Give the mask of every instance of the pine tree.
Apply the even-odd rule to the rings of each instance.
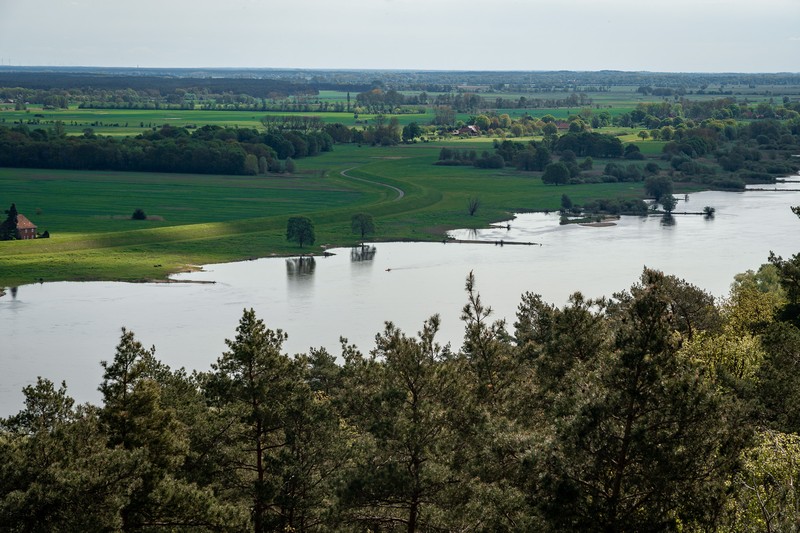
[[[546,413],[551,438],[531,458],[534,471],[540,471],[532,485],[539,499],[538,506],[553,528],[598,531],[665,530],[681,524],[711,525],[724,503],[726,478],[732,473],[748,432],[737,403],[717,388],[703,375],[704,369],[678,355],[680,338],[676,333],[685,327],[672,311],[673,299],[663,273],[646,270],[640,283],[611,302],[606,316],[614,339],[595,356],[575,363],[560,380],[561,390]]]
[[[15,203],[12,203],[9,209],[4,212],[8,215],[0,227],[0,240],[13,240],[17,238],[18,218],[18,212]]]

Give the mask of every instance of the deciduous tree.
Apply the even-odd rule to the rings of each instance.
[[[302,248],[304,244],[313,244],[315,240],[314,226],[312,221],[307,217],[291,217],[287,223],[286,237],[288,241],[295,242]]]
[[[644,185],[646,194],[651,197],[657,202],[660,202],[663,197],[668,195],[672,195],[673,189],[672,181],[669,177],[663,176],[651,176],[646,179]]]
[[[352,232],[360,235],[362,242],[367,234],[371,234],[375,232],[375,226],[371,215],[364,213],[359,213],[351,216],[351,228]]]
[[[570,176],[569,168],[563,163],[559,162],[555,162],[547,165],[542,176],[542,182],[546,184],[566,184]]]

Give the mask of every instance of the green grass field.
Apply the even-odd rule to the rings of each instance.
[[[256,177],[0,169],[0,204],[16,203],[20,212],[51,233],[51,239],[0,242],[0,288],[42,280],[131,280],[160,279],[191,265],[238,260],[271,255],[322,251],[321,246],[350,245],[357,241],[350,229],[350,216],[361,211],[373,215],[378,230],[371,240],[440,240],[446,228],[481,227],[517,211],[558,209],[563,192],[579,203],[592,198],[642,195],[641,184],[622,183],[557,187],[543,185],[537,174],[516,171],[434,166],[442,143],[421,143],[387,148],[345,145],[319,157],[298,160],[295,175]],[[287,217],[296,215],[308,215],[315,223],[317,238],[315,245],[302,250],[284,240]],[[453,141],[447,145],[491,150],[491,141]],[[482,204],[475,217],[466,212],[469,197],[478,197]],[[134,209],[141,207],[154,220],[130,221]],[[400,188],[405,194],[398,201],[396,191],[384,185]]]
[[[40,107],[30,106],[26,111],[16,111],[8,106],[0,107],[0,125],[12,126],[21,122],[31,128],[52,129],[56,121],[62,121],[67,134],[76,135],[82,134],[84,129],[90,128],[98,135],[123,136],[137,135],[151,128],[158,128],[166,124],[178,127],[200,127],[204,125],[256,128],[263,129],[261,119],[266,116],[310,116],[319,117],[327,123],[342,123],[349,127],[369,123],[375,118],[375,114],[360,114],[357,120],[353,113],[323,112],[283,112],[183,110],[160,110],[80,109],[76,107],[59,110],[45,110]],[[429,110],[423,114],[404,114],[394,115],[402,126],[412,122],[427,124],[433,119],[433,112]]]
[[[439,240],[447,228],[481,227],[517,211],[558,209],[564,192],[576,203],[599,198],[642,195],[642,184],[603,184],[560,187],[544,186],[537,174],[506,169],[493,171],[434,165],[442,146],[492,152],[492,138],[480,137],[382,148],[339,144],[332,153],[296,161],[297,170],[293,175],[231,176],[0,169],[0,206],[15,202],[20,211],[53,237],[34,241],[0,242],[0,288],[39,280],[92,279],[160,279],[189,265],[322,250],[321,245],[348,245],[356,242],[350,230],[350,217],[359,211],[373,214],[378,229],[372,240]],[[351,127],[371,122],[375,115],[331,112],[287,113],[253,111],[44,109],[33,105],[19,112],[9,103],[0,105],[0,125],[26,124],[30,128],[52,128],[57,120],[63,123],[68,134],[77,135],[91,127],[96,134],[118,136],[134,135],[165,125],[196,127],[207,125],[261,128],[264,115],[310,115]],[[607,111],[613,115],[632,110],[639,102],[658,100],[636,93],[636,87],[613,87],[611,91],[590,93],[593,112]],[[316,246],[302,251],[285,241],[285,220],[294,215],[308,215],[316,223]],[[598,131],[619,135],[624,143],[636,143],[644,154],[655,159],[665,143],[637,138],[639,129],[612,127]],[[582,109],[577,107],[496,110],[517,117],[526,112],[538,118],[549,113],[562,120]],[[394,115],[402,126],[414,121],[425,126],[434,118],[430,106],[425,113]],[[345,103],[347,93],[325,90],[312,99],[330,103]],[[564,99],[566,92],[524,94],[529,99]],[[475,217],[467,214],[467,201],[478,197],[482,205]],[[129,216],[140,207],[150,216],[147,221],[132,221]],[[401,189],[405,195],[397,201],[397,192],[386,185]],[[594,169],[601,170],[606,162],[597,160]],[[497,94],[509,100],[523,95]],[[460,113],[458,119],[468,121],[471,114]]]
[[[150,128],[157,128],[167,124],[186,127],[199,127],[206,124],[236,127],[261,127],[261,119],[266,115],[281,116],[316,116],[329,123],[341,123],[351,127],[372,123],[376,115],[363,113],[357,117],[351,112],[282,112],[219,110],[172,110],[80,109],[74,106],[69,109],[44,109],[40,106],[30,104],[26,110],[16,111],[12,103],[0,104],[0,125],[10,126],[21,122],[32,128],[52,128],[56,121],[61,121],[69,135],[80,135],[85,128],[92,128],[96,134],[115,136],[137,135]],[[492,111],[498,114],[506,113],[515,118],[527,113],[536,118],[549,114],[561,120],[578,113],[584,108],[590,108],[595,114],[605,110],[613,116],[632,111],[639,103],[661,101],[662,98],[638,93],[636,86],[614,86],[608,91],[598,91],[585,93],[591,100],[591,105],[551,108],[496,109]],[[572,93],[561,91],[538,93],[480,93],[487,103],[493,103],[497,96],[512,102],[524,95],[533,105],[542,100],[563,100]],[[317,96],[299,99],[312,105],[318,102],[333,104],[345,104],[348,93],[339,91],[321,91]],[[434,110],[429,105],[424,113],[406,113],[394,115],[402,126],[412,122],[424,125],[430,124],[434,117]],[[457,119],[467,122],[473,115],[485,111],[479,109],[473,113],[458,113]],[[706,100],[721,97],[718,95],[688,95],[689,99]],[[761,100],[756,93],[748,97],[749,101],[756,102]],[[356,94],[351,94],[351,106],[356,107]],[[432,102],[439,93],[429,92],[429,98]],[[419,94],[412,90],[406,94]]]

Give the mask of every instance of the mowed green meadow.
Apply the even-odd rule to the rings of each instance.
[[[377,115],[371,114],[360,114],[357,119],[353,112],[299,112],[212,110],[176,110],[154,109],[150,110],[102,109],[81,109],[74,107],[67,109],[45,109],[33,105],[23,111],[16,111],[9,106],[0,106],[0,125],[10,127],[21,122],[32,129],[39,128],[52,129],[56,121],[62,121],[66,134],[82,134],[84,129],[91,128],[97,135],[124,136],[137,135],[149,129],[170,125],[177,127],[201,127],[205,125],[263,129],[262,119],[267,116],[310,116],[317,117],[327,123],[341,123],[349,127],[372,122]],[[407,113],[394,116],[402,126],[412,122],[423,124],[430,123],[434,115],[429,108],[425,113]]]
[[[0,169],[0,206],[16,202],[19,211],[51,234],[51,239],[0,242],[0,287],[42,281],[71,280],[154,280],[196,265],[278,255],[321,252],[325,247],[357,244],[350,227],[351,215],[362,212],[373,215],[377,230],[370,240],[441,240],[446,230],[461,227],[483,227],[516,211],[557,210],[564,192],[577,204],[590,199],[642,195],[642,184],[622,183],[556,187],[543,185],[537,173],[433,165],[442,146],[491,150],[491,141],[468,143],[456,140],[445,143],[420,143],[386,148],[338,144],[333,152],[297,161],[297,170],[293,175],[228,176],[10,169]],[[302,249],[284,239],[287,218],[300,215],[310,217],[316,226],[316,243]],[[481,206],[474,217],[467,214],[468,199],[479,198]],[[150,218],[145,222],[129,219],[135,208],[142,208]]]

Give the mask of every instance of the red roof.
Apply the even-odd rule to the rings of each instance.
[[[38,227],[34,224],[22,214],[17,214],[17,230],[26,229],[35,229]]]

